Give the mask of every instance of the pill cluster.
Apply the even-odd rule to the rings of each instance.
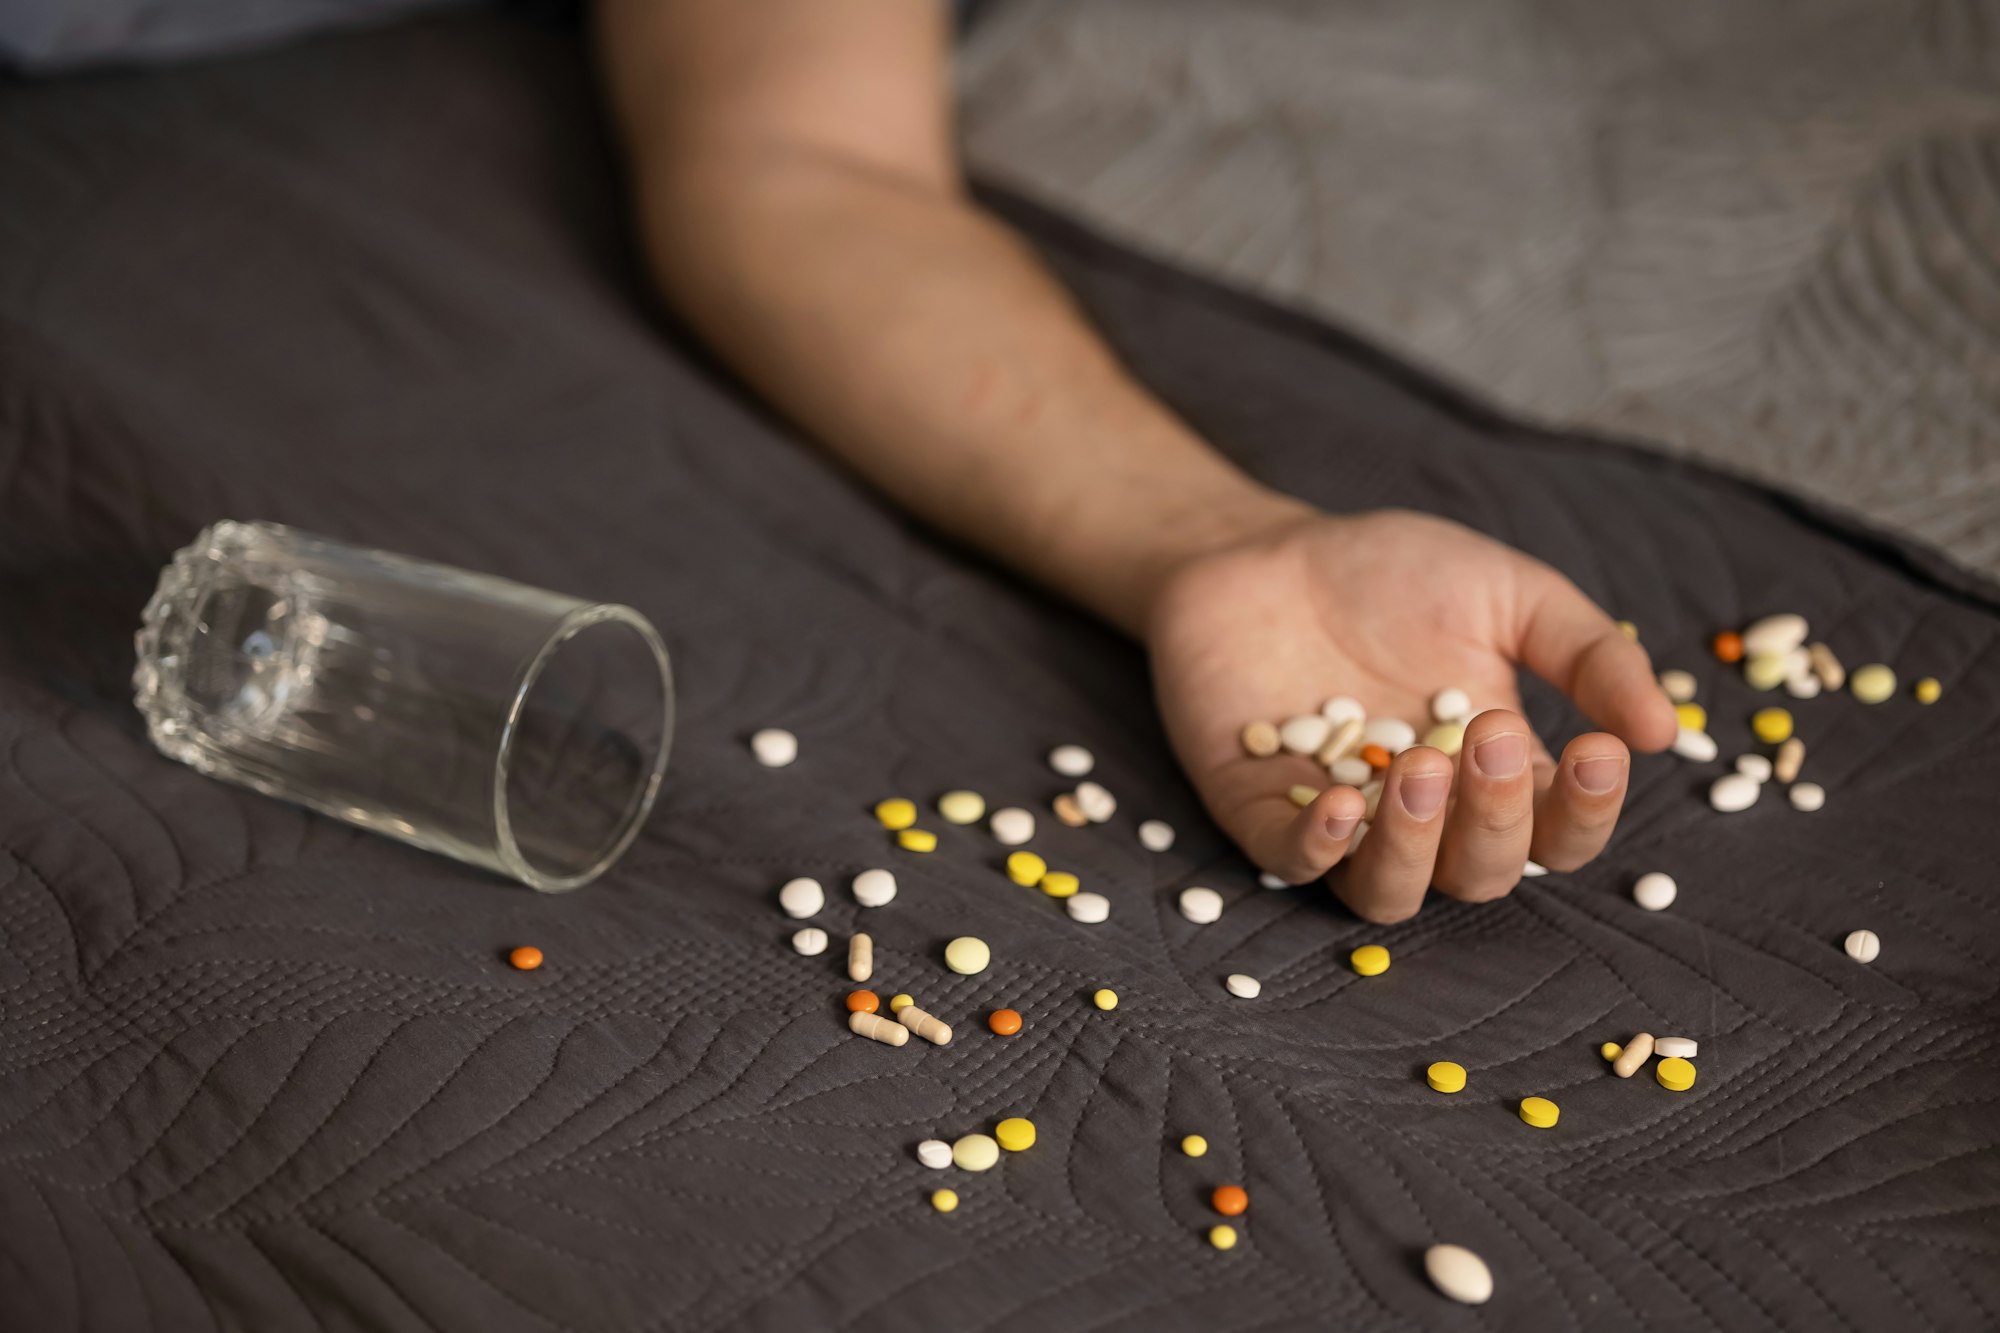
[[[1036,1143],[1037,1133],[1034,1123],[1025,1117],[1008,1117],[997,1122],[991,1135],[976,1132],[964,1135],[949,1144],[941,1139],[926,1139],[916,1145],[915,1156],[924,1167],[934,1170],[956,1169],[977,1174],[992,1170],[1000,1161],[1004,1153],[1024,1152]],[[942,1213],[954,1212],[961,1202],[956,1191],[943,1187],[932,1192],[930,1198],[933,1208]]]
[[[1696,1070],[1692,1061],[1698,1053],[1698,1044],[1693,1038],[1679,1037],[1655,1038],[1651,1033],[1639,1032],[1622,1044],[1607,1042],[1600,1047],[1600,1055],[1609,1062],[1613,1073],[1621,1079],[1629,1079],[1643,1067],[1649,1058],[1660,1057],[1655,1069],[1655,1077],[1660,1086],[1675,1092],[1687,1091],[1695,1084]]]

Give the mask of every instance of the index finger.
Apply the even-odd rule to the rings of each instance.
[[[1523,577],[1515,634],[1521,663],[1568,695],[1591,720],[1639,751],[1654,752],[1668,748],[1679,730],[1672,704],[1658,686],[1648,654],[1568,579],[1548,566],[1531,561]]]

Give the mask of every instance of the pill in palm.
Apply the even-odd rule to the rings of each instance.
[[[1337,696],[1327,700],[1321,707],[1321,715],[1331,723],[1337,726],[1351,720],[1366,721],[1366,710],[1359,701],[1349,696]]]
[[[792,938],[793,947],[800,955],[810,957],[823,954],[829,946],[829,938],[825,930],[815,927],[808,927],[795,932]]]
[[[981,1173],[994,1166],[999,1161],[1000,1149],[995,1139],[984,1134],[965,1135],[952,1144],[952,1161],[959,1169]]]
[[[1762,790],[1762,783],[1740,772],[1731,772],[1719,777],[1711,786],[1709,796],[1712,807],[1721,812],[1734,812],[1747,809],[1757,801]]]
[[[1035,832],[1035,819],[1030,811],[1017,807],[1007,807],[993,812],[989,820],[989,828],[994,838],[1004,846],[1019,846],[1031,840]]]
[[[1368,722],[1364,728],[1363,737],[1365,743],[1378,746],[1392,755],[1399,753],[1415,744],[1416,734],[1413,726],[1408,722],[1395,718],[1378,718]]]
[[[1225,986],[1229,993],[1235,997],[1247,999],[1255,998],[1261,994],[1261,983],[1254,977],[1244,974],[1232,974],[1226,978]]]
[[[1375,770],[1368,761],[1357,756],[1350,756],[1338,760],[1329,767],[1330,776],[1335,783],[1358,788],[1371,780]]]
[[[945,961],[950,970],[961,975],[972,975],[984,971],[990,963],[990,951],[988,945],[977,937],[966,936],[953,939],[947,945],[945,951]]]
[[[787,882],[780,890],[779,903],[784,912],[797,920],[816,915],[824,907],[825,897],[823,888],[818,881],[809,877],[797,877]]]
[[[1185,919],[1195,924],[1207,924],[1218,920],[1223,910],[1223,900],[1220,894],[1212,888],[1196,886],[1183,889],[1178,898],[1179,910]]]
[[[1538,877],[1545,876],[1550,873],[1548,868],[1531,859],[1524,862],[1521,873],[1523,877]]]
[[[1461,722],[1471,717],[1472,709],[1470,699],[1467,692],[1454,686],[1438,691],[1432,698],[1430,704],[1432,718],[1439,723]]]
[[[1808,782],[1797,782],[1788,789],[1788,798],[1793,807],[1802,812],[1815,812],[1825,805],[1826,795],[1824,789],[1819,784]]]
[[[1108,919],[1110,904],[1108,898],[1095,892],[1082,891],[1068,898],[1065,905],[1070,918],[1083,924],[1098,924]]]
[[[1852,932],[1845,938],[1843,947],[1849,957],[1860,963],[1872,963],[1879,955],[1881,947],[1879,936],[1871,930],[1859,929]]]
[[[1680,728],[1672,746],[1674,752],[1684,758],[1703,763],[1713,761],[1718,755],[1718,744],[1704,731]]]
[[[1315,760],[1324,766],[1330,767],[1354,755],[1361,743],[1364,724],[1360,718],[1352,718],[1335,725],[1327,740],[1314,755]]]
[[[1492,1297],[1494,1282],[1489,1268],[1477,1254],[1461,1246],[1450,1244],[1432,1245],[1425,1253],[1424,1264],[1426,1274],[1440,1293],[1450,1299],[1466,1305],[1484,1304]]]
[[[1079,745],[1065,744],[1057,747],[1049,753],[1048,762],[1052,769],[1063,776],[1080,778],[1089,774],[1094,767],[1094,756],[1089,750]]]
[[[897,886],[894,874],[884,869],[875,868],[862,871],[854,878],[851,887],[854,898],[864,907],[881,907],[892,901],[896,895]]]
[[[1146,820],[1139,825],[1137,833],[1140,842],[1147,850],[1158,853],[1163,853],[1171,849],[1175,841],[1175,830],[1163,821],[1155,820]]]
[[[1654,1039],[1650,1033],[1640,1032],[1625,1043],[1621,1052],[1613,1059],[1613,1071],[1619,1078],[1629,1078],[1653,1055]]]
[[[1075,803],[1090,823],[1104,823],[1114,815],[1116,810],[1116,800],[1109,791],[1095,782],[1087,781],[1079,784],[1074,793]]]
[[[874,810],[875,817],[886,830],[897,831],[911,827],[917,816],[917,809],[913,802],[905,798],[888,798],[878,803]]]
[[[875,1013],[856,1010],[849,1014],[849,1029],[855,1034],[887,1045],[899,1047],[906,1043],[910,1035],[907,1029],[898,1024]]]
[[[1693,1060],[1698,1054],[1699,1046],[1696,1040],[1684,1037],[1661,1037],[1656,1040],[1654,1049],[1656,1054],[1663,1057]]]
[[[1302,714],[1287,719],[1280,729],[1281,746],[1287,751],[1298,754],[1314,754],[1328,740],[1333,725],[1320,714]]]
[[[1385,787],[1384,783],[1378,780],[1369,782],[1362,787],[1361,792],[1364,798],[1364,820],[1371,822],[1377,817],[1380,803]]]
[[[1662,911],[1673,903],[1677,895],[1677,885],[1672,877],[1662,872],[1650,872],[1640,876],[1633,886],[1632,895],[1637,904],[1648,911]]]
[[[1866,704],[1879,704],[1891,698],[1896,692],[1897,683],[1894,671],[1886,665],[1877,663],[1864,666],[1853,672],[1848,681],[1848,687],[1855,698]]]
[[[1660,673],[1658,680],[1662,690],[1671,702],[1678,704],[1690,702],[1695,698],[1697,691],[1697,682],[1692,674],[1684,670],[1671,669]]]
[[[776,728],[765,728],[754,733],[750,742],[754,755],[760,763],[767,767],[781,767],[789,765],[798,757],[798,743],[796,737],[787,730]]]
[[[984,816],[986,806],[983,796],[968,790],[955,790],[944,793],[939,799],[937,806],[940,816],[950,823],[956,825],[968,825],[976,822]]]
[[[1457,755],[1462,748],[1465,730],[1463,723],[1453,722],[1439,724],[1432,727],[1424,734],[1422,741],[1424,745],[1437,749],[1447,755]]]
[[[1282,744],[1279,729],[1269,721],[1257,720],[1246,725],[1241,734],[1241,743],[1245,751],[1253,757],[1269,757],[1278,753]]]
[[[1288,790],[1288,798],[1296,806],[1303,808],[1311,805],[1322,789],[1304,784],[1294,784]]]
[[[921,1164],[930,1169],[943,1169],[952,1165],[952,1150],[950,1145],[939,1139],[929,1139],[918,1143],[916,1150],[916,1155]]]

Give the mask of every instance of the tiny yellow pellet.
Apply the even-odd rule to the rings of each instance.
[[[1848,680],[1848,688],[1855,698],[1866,704],[1880,704],[1894,695],[1897,683],[1894,671],[1885,664],[1876,663],[1864,666],[1851,673]]]
[[[1385,947],[1377,945],[1365,945],[1354,950],[1350,956],[1351,967],[1361,976],[1374,976],[1385,972],[1390,964],[1390,953]]]
[[[1006,862],[1007,874],[1015,883],[1025,887],[1033,887],[1039,884],[1047,873],[1047,866],[1044,858],[1035,853],[1026,851],[1016,851],[1009,855]]]
[[[1239,1237],[1236,1228],[1227,1224],[1217,1224],[1208,1231],[1209,1242],[1215,1249],[1225,1251],[1232,1249],[1237,1245]]]
[[[1020,1152],[1034,1145],[1036,1139],[1036,1128],[1030,1120],[1019,1116],[1003,1120],[996,1125],[994,1135],[1000,1147],[1009,1152]]]
[[[1751,717],[1751,726],[1758,738],[1768,744],[1780,744],[1791,737],[1794,725],[1793,718],[1788,710],[1780,707],[1772,707],[1759,710]]]
[[[1548,1099],[1540,1097],[1529,1097],[1522,1100],[1519,1107],[1519,1113],[1522,1120],[1531,1126],[1539,1128],[1553,1127],[1557,1122],[1560,1113],[1557,1105]]]
[[[1941,696],[1942,690],[1941,683],[1934,677],[1924,677],[1916,682],[1913,688],[1914,697],[1920,703],[1926,705],[1936,703]]]
[[[937,845],[937,838],[934,833],[913,827],[901,830],[896,837],[899,845],[906,850],[923,853],[933,852]]]
[[[889,1002],[889,1008],[892,1013],[898,1014],[904,1009],[912,1006],[915,1002],[912,996],[906,993],[899,993],[891,998]]]
[[[968,790],[955,790],[944,793],[938,800],[937,809],[942,818],[955,825],[968,825],[976,822],[985,815],[986,802],[979,794]]]
[[[1427,1070],[1427,1080],[1431,1088],[1439,1093],[1452,1094],[1463,1090],[1467,1081],[1466,1071],[1460,1064],[1450,1061],[1439,1061],[1430,1065]]]
[[[1685,702],[1677,705],[1675,709],[1679,725],[1682,729],[1699,732],[1707,729],[1707,715],[1704,707],[1696,702]]]
[[[1616,1061],[1623,1049],[1621,1044],[1614,1042],[1605,1042],[1600,1046],[1599,1051],[1601,1057],[1608,1062]]]
[[[1659,1061],[1656,1067],[1656,1078],[1660,1085],[1672,1091],[1684,1091],[1692,1087],[1696,1078],[1696,1070],[1693,1063],[1682,1057],[1668,1057]]]
[[[1208,1152],[1208,1143],[1204,1136],[1197,1134],[1191,1134],[1184,1137],[1180,1143],[1181,1151],[1190,1158],[1200,1158]]]
[[[1288,796],[1292,803],[1301,808],[1311,805],[1319,794],[1321,789],[1302,784],[1295,784],[1289,788]]]
[[[1100,988],[1093,994],[1093,1002],[1098,1009],[1108,1011],[1115,1009],[1118,1003],[1118,997],[1115,991],[1108,988]]]
[[[1053,898],[1068,898],[1074,896],[1080,888],[1079,877],[1072,873],[1057,871],[1051,871],[1042,878],[1039,886],[1044,893]]]
[[[899,831],[910,827],[916,822],[917,808],[913,802],[904,798],[889,798],[878,803],[874,809],[875,816],[883,827],[891,831]]]
[[[934,1209],[941,1213],[949,1213],[955,1211],[959,1204],[959,1197],[956,1192],[948,1188],[935,1190],[930,1197],[930,1201]]]
[[[1639,630],[1635,623],[1629,620],[1621,620],[1616,623],[1621,632],[1630,640],[1636,642],[1639,638]]]

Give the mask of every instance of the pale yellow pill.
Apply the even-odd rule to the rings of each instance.
[[[1039,884],[1048,871],[1044,858],[1032,852],[1018,851],[1009,855],[1006,862],[1007,875],[1016,883],[1026,887],[1033,887]]]
[[[985,815],[986,803],[980,794],[967,790],[955,790],[944,793],[938,800],[937,807],[939,813],[947,822],[957,825],[968,825],[976,822]]]
[[[1114,990],[1107,988],[1101,988],[1094,993],[1093,1002],[1098,1009],[1108,1011],[1115,1009],[1118,1003],[1118,997]]]
[[[1886,665],[1877,663],[1864,666],[1851,673],[1848,682],[1851,693],[1860,701],[1867,704],[1877,704],[1885,701],[1895,694],[1897,683],[1894,671]]]
[[[1790,675],[1789,664],[1784,654],[1758,654],[1745,659],[1743,669],[1744,679],[1754,690],[1769,690],[1777,688]]]
[[[947,944],[944,955],[947,966],[954,972],[965,975],[976,974],[985,970],[990,963],[990,949],[983,940],[970,936],[955,938]]]
[[[956,1192],[947,1188],[934,1191],[930,1199],[933,1208],[940,1213],[949,1213],[955,1211],[959,1204],[959,1197]]]
[[[1319,788],[1301,784],[1296,784],[1290,787],[1288,794],[1290,801],[1301,808],[1311,805],[1320,792]]]
[[[1942,689],[1941,683],[1935,677],[1926,677],[1917,681],[1913,688],[1914,696],[1919,703],[1927,705],[1935,703],[1941,697]]]
[[[1546,1098],[1536,1097],[1523,1098],[1520,1104],[1519,1113],[1523,1121],[1533,1127],[1546,1128],[1554,1126],[1557,1122],[1560,1112],[1556,1104]]]
[[[901,848],[915,852],[926,853],[936,850],[937,838],[934,833],[912,827],[901,830],[896,837]]]
[[[912,996],[906,993],[899,993],[891,998],[889,1002],[889,1008],[892,1013],[899,1013],[904,1009],[914,1005],[914,1000]]]
[[[1036,1128],[1030,1120],[1019,1116],[1003,1120],[996,1125],[994,1136],[1001,1148],[1009,1152],[1020,1152],[1034,1145],[1036,1139]]]
[[[1435,748],[1448,755],[1457,755],[1462,748],[1465,728],[1463,723],[1454,722],[1438,724],[1429,729],[1422,738],[1422,744]]]
[[[1241,735],[1241,743],[1246,752],[1254,757],[1269,757],[1275,755],[1282,745],[1278,727],[1267,721],[1259,720],[1246,725]]]
[[[1208,1141],[1203,1136],[1196,1134],[1191,1134],[1186,1136],[1181,1140],[1180,1147],[1183,1153],[1190,1158],[1200,1158],[1208,1152]]]
[[[957,1167],[966,1171],[982,1172],[993,1167],[999,1159],[1000,1149],[995,1139],[984,1134],[975,1133],[960,1138],[952,1145],[952,1160]]]
[[[911,827],[917,818],[917,808],[913,802],[904,798],[889,798],[878,803],[874,809],[875,816],[884,828],[893,831],[899,831]]]
[[[1605,1042],[1600,1047],[1600,1056],[1608,1062],[1616,1061],[1624,1048],[1617,1042]]]
[[[1758,738],[1768,744],[1778,745],[1791,737],[1794,725],[1793,718],[1787,709],[1775,707],[1758,710],[1751,718],[1752,728]]]
[[[1208,1233],[1209,1243],[1218,1250],[1228,1251],[1237,1245],[1239,1238],[1237,1230],[1228,1224],[1218,1224],[1210,1229]]]
[[[1380,945],[1365,945],[1354,950],[1350,956],[1351,967],[1361,976],[1374,976],[1385,972],[1390,964],[1389,950]]]
[[[1696,1078],[1696,1069],[1693,1063],[1681,1057],[1670,1057],[1660,1060],[1656,1068],[1656,1079],[1664,1087],[1673,1091],[1684,1091],[1693,1086]]]
[[[1675,710],[1680,727],[1689,731],[1702,732],[1706,730],[1707,714],[1702,705],[1692,702],[1685,702],[1677,705]]]
[[[1073,873],[1057,871],[1051,871],[1043,877],[1039,886],[1046,895],[1055,898],[1066,898],[1074,896],[1080,888],[1079,878]]]
[[[1636,642],[1639,637],[1639,630],[1635,623],[1629,620],[1621,620],[1616,623],[1623,634],[1629,639]]]
[[[1451,1094],[1459,1092],[1466,1086],[1467,1074],[1462,1065],[1451,1061],[1439,1061],[1430,1065],[1427,1070],[1427,1081],[1432,1089],[1441,1093]]]

